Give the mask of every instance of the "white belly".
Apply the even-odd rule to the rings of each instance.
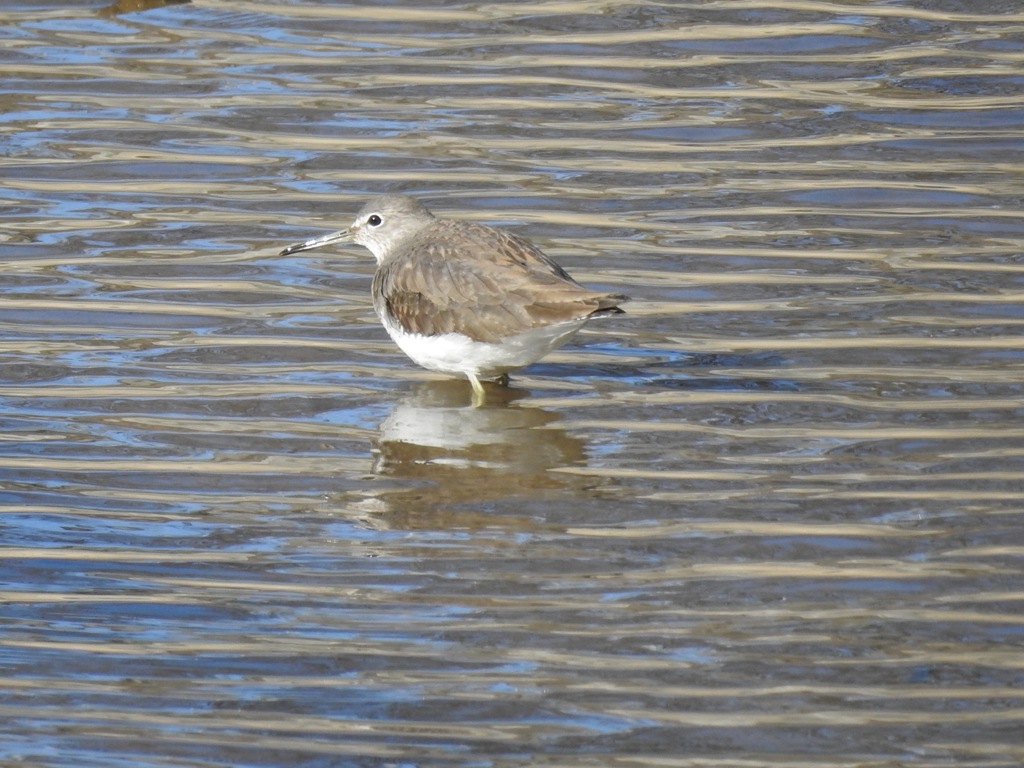
[[[453,333],[431,336],[409,333],[386,318],[381,319],[390,336],[411,359],[424,368],[447,374],[464,376],[468,374],[483,379],[495,378],[507,372],[533,363],[563,344],[585,324],[586,318],[534,329],[496,343],[478,342],[460,334]]]

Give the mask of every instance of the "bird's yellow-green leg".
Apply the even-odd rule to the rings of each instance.
[[[473,391],[472,404],[475,409],[484,405],[486,393],[484,388],[478,377],[471,373],[467,372],[467,376],[472,386]]]

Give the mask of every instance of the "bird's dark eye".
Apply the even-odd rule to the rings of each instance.
[[[378,214],[373,214],[366,220],[370,225],[374,227],[378,226],[382,223],[382,219]]]

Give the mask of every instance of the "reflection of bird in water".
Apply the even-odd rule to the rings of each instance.
[[[494,523],[493,517],[480,513],[480,505],[511,500],[528,505],[529,500],[563,488],[574,492],[594,479],[550,472],[554,468],[580,465],[586,458],[583,442],[557,426],[559,415],[534,407],[518,407],[515,402],[527,393],[509,387],[492,396],[487,407],[466,408],[464,384],[456,381],[435,381],[417,385],[411,395],[399,402],[381,425],[375,444],[375,471],[379,477],[404,480],[401,485],[383,484],[376,487],[372,504],[361,505],[365,511],[375,510],[393,528],[434,527],[453,524],[464,527],[480,527]],[[508,523],[507,512],[501,519]]]
[[[124,13],[138,12],[171,5],[181,5],[190,3],[192,0],[117,0],[117,1],[103,8],[99,11],[99,15],[106,17],[113,16]]]

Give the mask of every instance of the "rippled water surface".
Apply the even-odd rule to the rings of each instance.
[[[1018,766],[1024,763],[1024,257],[1024,12],[1018,2],[760,0],[462,3],[218,0],[177,3],[13,1],[0,8],[3,99],[0,105],[0,566],[0,764],[7,766],[743,766]],[[417,369],[389,341],[369,306],[370,256],[359,247],[276,256],[285,244],[343,227],[368,196],[388,189],[416,194],[442,214],[505,226],[534,240],[589,286],[633,295],[628,314],[596,324],[473,410],[468,385]]]

